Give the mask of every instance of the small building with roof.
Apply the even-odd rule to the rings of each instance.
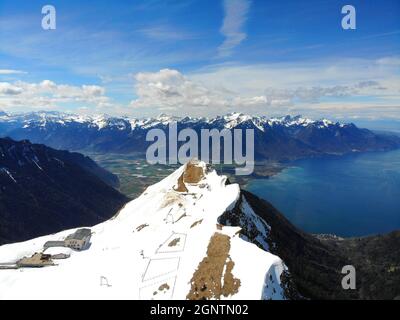
[[[65,246],[76,250],[83,250],[87,248],[90,242],[91,234],[91,229],[84,228],[76,230],[73,234],[68,235],[64,241]]]
[[[45,254],[41,253],[36,253],[29,257],[24,257],[16,262],[17,267],[30,268],[39,268],[54,265],[50,255]]]

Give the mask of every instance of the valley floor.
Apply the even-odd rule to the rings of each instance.
[[[101,166],[118,176],[120,183],[120,191],[131,199],[138,197],[147,187],[159,181],[167,176],[177,169],[180,165],[149,165],[146,160],[141,156],[129,154],[117,154],[85,153],[94,160]],[[219,175],[226,175],[232,183],[238,183],[242,188],[246,186],[248,182],[254,179],[265,179],[277,174],[287,166],[276,162],[267,162],[256,164],[253,175],[245,176],[239,176],[235,175],[235,167],[232,165],[215,165],[214,167]]]

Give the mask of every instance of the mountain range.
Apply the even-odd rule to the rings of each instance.
[[[77,153],[55,150],[43,145],[33,144],[25,140],[17,142],[10,139],[0,139],[0,244],[27,240],[39,236],[82,225],[92,225],[110,218],[129,200],[112,187],[118,185],[118,178],[102,168],[89,158]]]
[[[74,115],[56,112],[36,112],[10,115],[4,113],[0,116],[0,136],[8,136],[17,140],[28,139],[35,143],[41,143],[57,149],[110,153],[144,153],[151,143],[146,141],[146,135],[148,131],[155,128],[163,130],[168,134],[168,126],[173,122],[177,123],[178,130],[190,128],[198,132],[202,129],[255,129],[255,156],[257,160],[288,160],[332,154],[342,154],[355,152],[391,150],[400,147],[400,137],[388,134],[376,133],[369,130],[359,128],[352,123],[344,124],[323,119],[315,121],[299,116],[294,117],[288,116],[277,118],[257,117],[236,113],[214,118],[196,118],[186,117],[182,118],[164,115],[155,118],[139,119],[124,117],[113,117],[104,115],[95,117]]]

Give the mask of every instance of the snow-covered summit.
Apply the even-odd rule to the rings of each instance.
[[[269,252],[266,240],[270,231],[269,225],[255,214],[252,208],[241,196],[238,184],[228,184],[226,176],[220,176],[203,162],[191,161],[160,182],[151,186],[138,198],[130,202],[112,219],[91,228],[92,234],[90,246],[84,251],[69,251],[65,254],[65,248],[60,248],[60,253],[70,258],[53,261],[55,265],[42,268],[32,268],[1,270],[1,264],[9,266],[23,258],[42,252],[46,241],[62,241],[76,230],[70,230],[20,243],[0,246],[0,299],[16,298],[55,299],[278,299],[285,298],[281,283],[281,274],[286,268],[282,260]],[[237,207],[239,202],[243,217],[243,228],[253,228],[257,235],[257,245],[241,234],[242,228],[219,224],[219,218]],[[52,248],[51,255],[56,255],[57,249]]]
[[[233,128],[242,123],[246,121],[252,120],[252,117],[248,115],[246,115],[242,113],[233,112],[233,113],[228,114],[223,117],[222,117],[225,121],[226,122],[225,127],[228,128]]]

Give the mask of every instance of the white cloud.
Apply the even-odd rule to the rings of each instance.
[[[390,58],[383,58],[375,60],[371,59],[350,59],[309,61],[305,62],[299,61],[284,63],[258,64],[247,65],[233,64],[223,64],[208,67],[191,74],[191,79],[209,84],[215,86],[222,83],[226,87],[232,90],[248,94],[256,94],[269,87],[291,89],[299,87],[305,87],[320,86],[329,87],[341,85],[346,85],[370,80],[382,82],[390,82],[399,87],[400,64],[395,65],[399,58],[392,57]]]
[[[247,35],[243,30],[244,24],[246,23],[250,6],[250,0],[224,0],[224,7],[225,15],[224,19],[223,24],[220,30],[221,34],[225,36],[225,39],[218,49],[219,57],[226,57],[231,55],[235,47],[239,45],[242,41],[246,39]]]
[[[78,106],[81,104],[88,104],[97,108],[111,106],[110,99],[105,94],[105,88],[95,85],[88,85],[76,86],[61,84],[57,84],[49,79],[38,83],[33,83],[18,81],[13,83],[5,82],[0,82],[0,107],[8,110],[17,109],[22,109],[25,111],[32,109],[60,108],[64,104],[69,103]]]
[[[358,98],[372,101],[396,103],[400,106],[400,65],[397,65],[398,57],[383,58],[377,59],[357,59],[325,60],[302,62],[244,65],[222,64],[209,67],[188,75],[192,81],[206,83],[210,88],[222,85],[226,88],[243,96],[256,96],[265,95],[275,101],[270,105],[285,106],[291,106],[294,100],[300,99],[305,102],[314,102],[323,97],[335,97],[345,102],[349,97],[353,97],[352,101]],[[281,108],[280,113],[290,112],[289,108]],[[273,111],[269,107],[268,112]]]
[[[324,87],[320,86],[304,87],[300,87],[293,89],[285,89],[281,90],[273,88],[267,88],[265,91],[267,96],[270,97],[280,98],[291,102],[290,105],[295,100],[302,102],[307,102],[312,103],[317,102],[324,97],[344,97],[355,96],[365,94],[372,94],[373,90],[377,94],[377,90],[381,93],[388,88],[383,87],[378,81],[362,81],[351,85],[340,85]]]
[[[25,74],[26,72],[18,70],[8,69],[0,69],[0,75],[6,75],[21,74]]]
[[[139,73],[135,76],[136,82],[136,95],[139,97],[131,103],[133,107],[156,108],[162,110],[177,110],[186,108],[188,109],[209,107],[210,105],[214,105],[224,107],[228,105],[228,101],[216,90],[211,90],[201,84],[191,81],[177,70],[163,69],[158,72],[152,73]]]
[[[395,56],[393,57],[388,57],[382,58],[376,61],[380,65],[386,66],[399,67],[400,65],[400,57]]]
[[[198,115],[207,116],[225,113],[231,111],[239,111],[247,113],[275,115],[289,114],[301,112],[305,115],[320,117],[319,112],[326,114],[327,110],[326,106],[330,108],[330,115],[335,116],[335,110],[343,114],[344,110],[349,111],[353,104],[355,112],[364,113],[361,107],[364,103],[366,107],[365,112],[371,113],[378,110],[397,110],[400,118],[400,80],[393,68],[383,68],[379,62],[368,61],[369,68],[365,69],[363,64],[353,64],[351,69],[348,63],[338,64],[291,66],[287,65],[273,66],[262,65],[254,66],[225,66],[211,70],[205,70],[201,73],[185,75],[176,70],[165,69],[152,73],[140,73],[136,75],[136,99],[130,104],[134,107],[157,112],[165,110],[176,115]],[[372,108],[373,104],[381,105],[380,109]],[[340,104],[346,105],[346,109],[341,108]]]
[[[362,59],[325,60],[302,62],[246,65],[227,63],[200,69],[195,72],[184,74],[174,69],[163,69],[157,72],[142,72],[135,75],[135,88],[134,93],[126,75],[119,80],[135,98],[130,104],[118,105],[108,97],[103,86],[58,84],[50,80],[32,83],[19,81],[0,82],[0,109],[24,111],[39,109],[59,109],[66,110],[70,106],[75,110],[85,110],[92,113],[103,112],[115,114],[133,114],[137,116],[147,115],[152,116],[162,111],[178,115],[212,116],[232,111],[273,116],[298,113],[315,118],[323,116],[331,117],[348,115],[359,116],[400,118],[400,70],[399,57],[393,56],[374,60]],[[108,83],[107,88],[109,93],[111,87]]]
[[[83,85],[82,88],[84,95],[89,96],[97,97],[102,96],[105,94],[105,89],[102,87],[95,85]]]
[[[264,95],[256,96],[241,96],[223,88],[209,87],[199,82],[193,81],[178,71],[169,69],[163,69],[158,72],[150,73],[140,73],[136,75],[136,91],[137,99],[132,101],[131,105],[136,108],[154,109],[172,112],[178,115],[207,115],[215,113],[222,113],[242,108],[251,107],[259,107],[267,103],[267,99]]]
[[[400,105],[398,102],[390,103],[384,101],[380,102],[367,103],[348,101],[342,101],[338,102],[320,102],[312,104],[298,104],[289,109],[290,114],[301,114],[316,118],[341,119],[369,119],[373,120],[382,119],[400,120]]]
[[[7,82],[1,82],[0,85],[0,95],[17,95],[21,93],[22,93],[23,90],[19,87],[13,85]]]

